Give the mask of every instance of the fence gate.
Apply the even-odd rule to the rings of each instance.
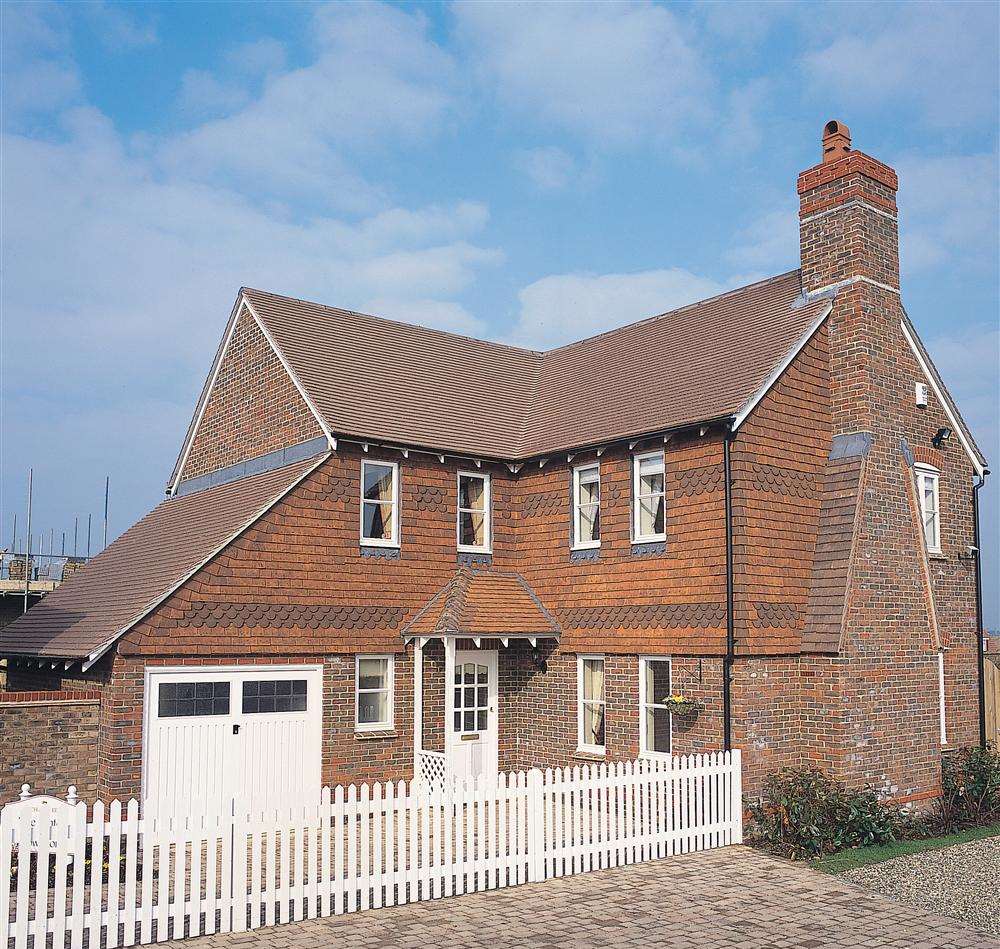
[[[53,798],[28,798],[0,810],[0,881],[13,880],[13,886],[0,886],[0,949],[44,949],[50,936],[53,949],[117,947],[230,931],[493,889],[727,845],[742,841],[740,756],[737,752],[516,773],[429,785],[419,781],[327,788],[311,803],[258,809],[239,803],[227,813],[140,813],[138,801],[71,805]]]

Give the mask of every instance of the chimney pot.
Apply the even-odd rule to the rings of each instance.
[[[824,127],[822,146],[822,163],[828,163],[837,160],[851,153],[851,138],[849,128],[843,123],[836,120],[830,120]]]

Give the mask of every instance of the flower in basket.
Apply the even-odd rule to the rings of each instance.
[[[689,696],[680,693],[676,693],[668,696],[663,700],[663,704],[671,713],[679,715],[686,715],[695,713],[701,710],[701,703]]]

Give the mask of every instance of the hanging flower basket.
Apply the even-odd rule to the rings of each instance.
[[[673,694],[666,697],[662,702],[672,714],[680,716],[689,716],[694,715],[701,711],[702,707],[701,703],[691,697],[680,694]]]

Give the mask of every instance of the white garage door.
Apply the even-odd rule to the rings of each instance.
[[[144,810],[162,816],[217,812],[229,813],[233,805],[258,813],[320,800],[322,675],[320,667],[260,667],[148,671],[146,688],[143,799]]]

